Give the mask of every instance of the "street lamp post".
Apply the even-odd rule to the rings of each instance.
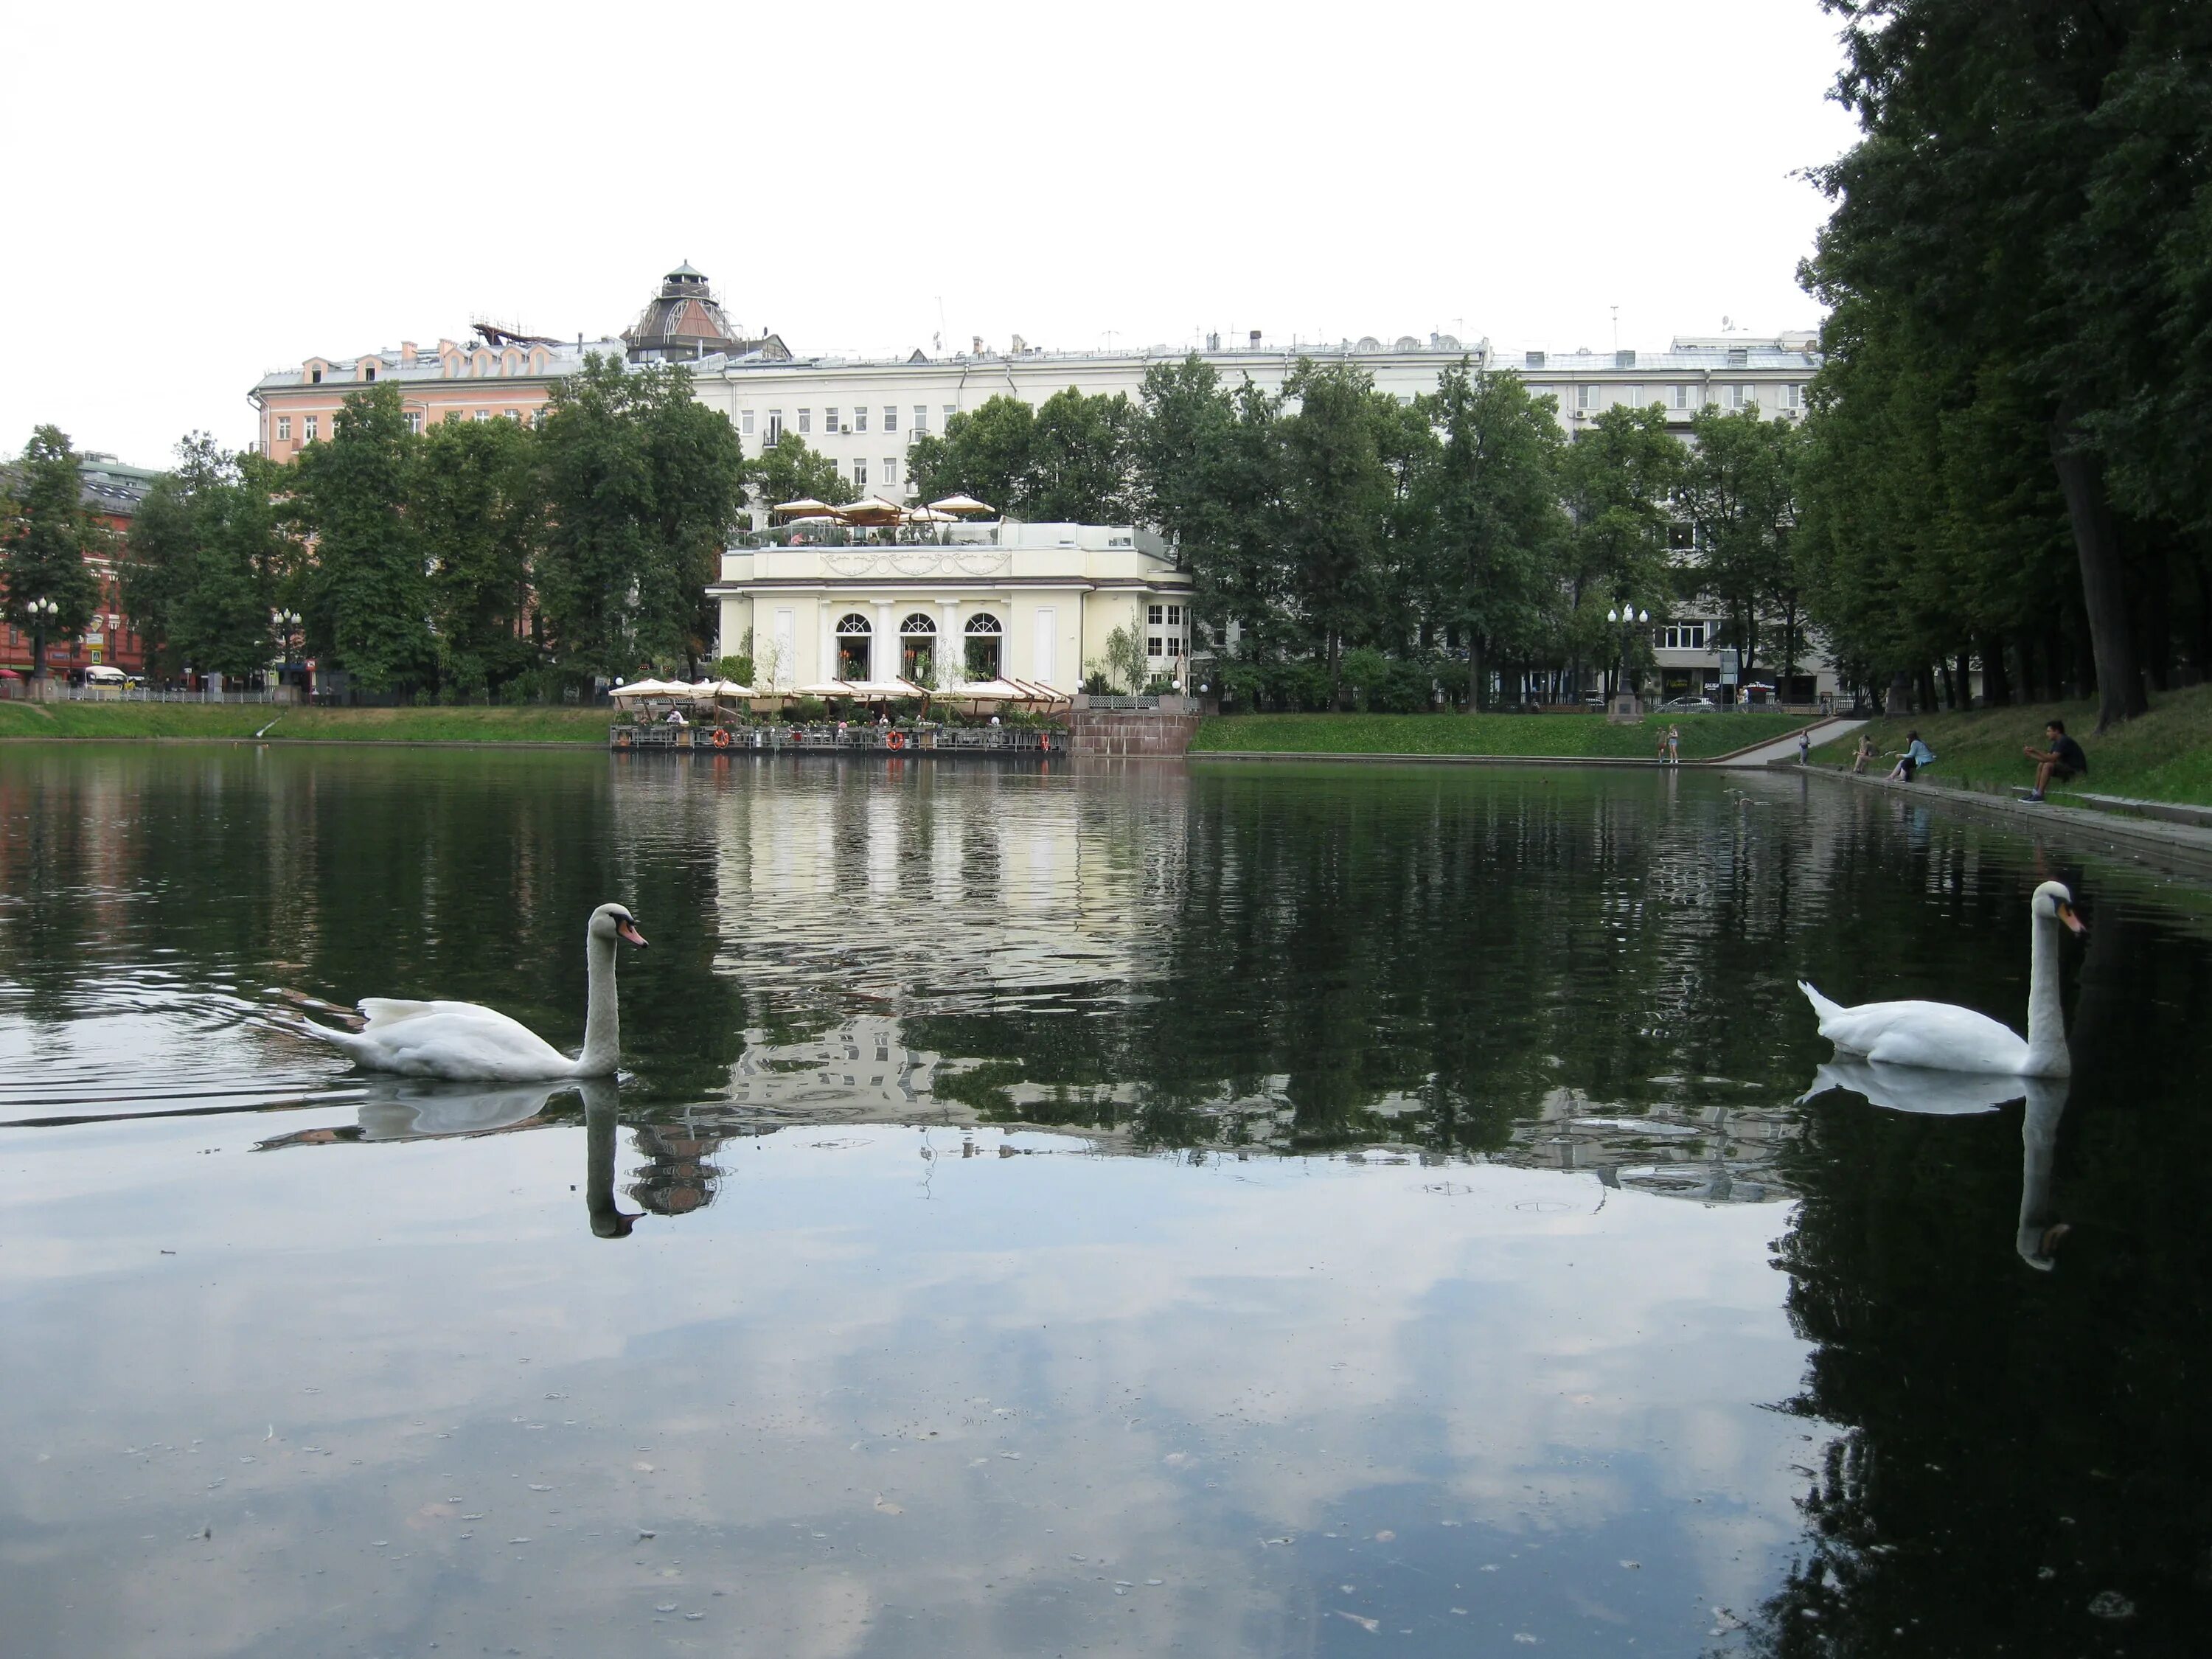
[[[276,633],[280,660],[280,672],[289,672],[292,665],[293,642],[302,619],[298,611],[280,608],[271,612],[272,629]]]
[[[59,606],[49,598],[40,596],[29,600],[25,605],[33,637],[34,659],[33,676],[34,679],[47,678],[48,672],[46,654],[46,633],[58,612]]]
[[[1613,713],[1620,717],[1639,717],[1641,709],[1632,686],[1632,652],[1636,632],[1639,627],[1648,627],[1650,621],[1648,611],[1642,611],[1624,600],[1619,606],[1608,610],[1607,621],[1621,628],[1622,652]]]

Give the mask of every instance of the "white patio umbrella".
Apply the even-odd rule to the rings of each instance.
[[[794,501],[775,505],[769,510],[779,514],[819,515],[832,514],[836,509],[830,504],[811,497],[804,497]]]
[[[609,695],[616,698],[671,696],[690,696],[692,687],[683,683],[665,682],[651,678],[631,682],[612,690]]]
[[[913,524],[949,523],[959,521],[957,515],[928,507],[919,507],[906,510],[905,521]]]
[[[695,696],[704,698],[750,698],[757,695],[754,689],[725,679],[704,679],[692,685],[690,689]]]
[[[932,510],[954,515],[988,514],[996,510],[966,494],[957,494],[927,504]]]

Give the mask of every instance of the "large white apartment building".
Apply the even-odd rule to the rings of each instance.
[[[1165,343],[1125,351],[1056,352],[1029,348],[899,359],[703,355],[690,363],[699,399],[726,412],[754,453],[789,430],[831,459],[858,489],[899,500],[906,487],[905,447],[994,396],[1011,395],[1035,406],[1071,386],[1087,395],[1139,395],[1145,375],[1156,365],[1180,361],[1191,349]],[[1658,404],[1683,428],[1706,404],[1800,417],[1817,359],[1809,334],[1751,340],[1731,336],[1675,339],[1664,351],[1496,351],[1486,340],[1468,345],[1448,335],[1276,346],[1255,336],[1227,348],[1212,336],[1199,353],[1232,386],[1246,379],[1276,392],[1299,360],[1354,362],[1372,375],[1378,388],[1406,400],[1434,390],[1443,370],[1466,359],[1480,370],[1512,369],[1538,394],[1555,397],[1563,426],[1571,432],[1611,406]]]

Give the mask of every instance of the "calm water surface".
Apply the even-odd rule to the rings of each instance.
[[[2203,892],[1874,798],[1766,777],[1218,766],[1093,772],[529,753],[0,748],[0,1653],[20,1655],[763,1655],[2197,1652],[2212,1601],[2206,1206],[2193,1139],[2212,1072],[2212,907]],[[1869,1100],[1837,1086],[1794,978],[1845,1000],[1929,994],[2023,1018],[2029,890],[2051,875],[2072,883],[2094,933],[2066,953],[2076,1079],[2014,1100]],[[584,916],[605,898],[629,903],[653,946],[623,961],[624,1077],[590,1090],[441,1091],[368,1079],[283,1024],[301,1006],[379,994],[487,1000],[572,1047],[582,1037]]]

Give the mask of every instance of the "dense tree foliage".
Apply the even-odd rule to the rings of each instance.
[[[149,669],[163,676],[187,668],[244,678],[266,668],[275,647],[270,615],[297,553],[276,498],[279,470],[258,454],[227,455],[204,434],[194,434],[179,445],[177,466],[155,482],[133,518],[118,569],[122,601],[144,647]]]
[[[2110,0],[2094,6],[1960,5],[1948,0],[1822,0],[1847,21],[1839,98],[1860,117],[1863,141],[1819,176],[1837,204],[1806,273],[1809,287],[1832,307],[1808,447],[1802,563],[1808,595],[1842,654],[1871,677],[1919,684],[1923,697],[1979,658],[1991,698],[2096,684],[2104,720],[2127,717],[2178,667],[2202,675],[2212,664],[2212,9],[2177,0]],[[2054,581],[2053,554],[2063,544],[2071,553],[2068,580]]]
[[[1757,505],[1769,528],[1760,542],[1735,521],[1711,543],[1692,534],[1702,473],[1658,408],[1607,410],[1571,441],[1561,431],[1553,399],[1533,396],[1516,375],[1458,365],[1442,374],[1436,393],[1405,401],[1376,392],[1368,376],[1352,366],[1298,364],[1279,396],[1247,383],[1231,391],[1196,356],[1148,372],[1129,441],[1133,505],[1175,547],[1194,580],[1201,647],[1218,655],[1224,684],[1246,700],[1283,707],[1428,708],[1437,693],[1484,700],[1524,672],[1561,671],[1577,685],[1584,666],[1619,660],[1622,633],[1603,616],[1626,599],[1662,618],[1686,599],[1732,598],[1729,624],[1753,653],[1769,629],[1802,641],[1796,582],[1788,575],[1796,431],[1757,414],[1702,416],[1743,452],[1765,459]]]
[[[3,584],[6,620],[32,635],[38,665],[44,669],[44,646],[49,639],[75,635],[83,630],[99,602],[99,586],[84,556],[101,544],[105,534],[82,503],[78,462],[66,434],[50,425],[37,428],[4,483],[5,500],[0,500],[0,584]],[[50,603],[53,610],[32,609],[33,600]]]
[[[746,477],[757,499],[765,506],[811,499],[834,506],[850,501],[855,493],[834,459],[812,449],[798,432],[787,429],[751,463]]]
[[[1037,522],[1126,523],[1133,517],[1131,490],[1135,410],[1122,396],[1087,396],[1070,386],[1036,409],[1008,393],[992,397],[974,410],[953,414],[942,434],[921,434],[909,447],[907,462],[909,500],[923,502],[963,493],[990,504],[1012,517]]]
[[[626,369],[618,360],[595,358],[557,388],[538,422],[449,420],[415,431],[396,387],[380,385],[348,396],[327,438],[283,467],[252,453],[229,457],[198,434],[179,445],[178,465],[155,483],[135,520],[120,568],[123,602],[160,675],[189,667],[244,678],[266,669],[279,653],[271,611],[295,608],[303,615],[306,649],[361,693],[459,702],[555,695],[567,684],[653,669],[694,674],[711,656],[719,617],[708,593],[747,488],[783,466],[811,471],[803,442],[748,464],[727,419],[696,403],[682,366]],[[834,469],[805,483],[837,490]]]

